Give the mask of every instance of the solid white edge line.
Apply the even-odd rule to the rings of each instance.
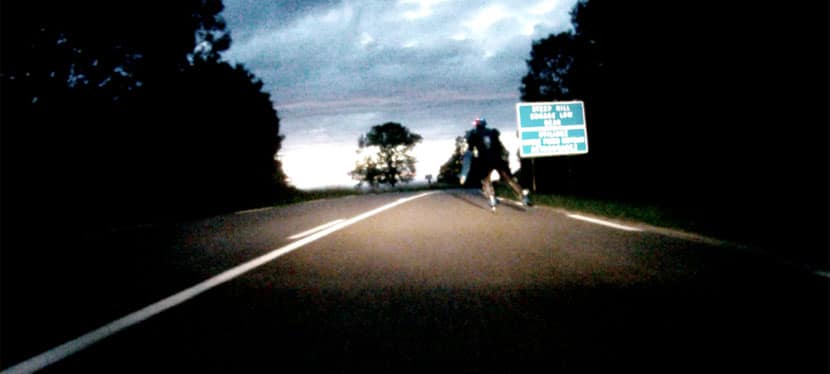
[[[622,225],[617,224],[610,222],[593,218],[583,216],[576,214],[567,214],[568,217],[593,223],[622,230],[627,231],[642,231],[641,229],[633,227]]]
[[[399,200],[364,213],[270,252],[219,274],[198,284],[127,315],[79,337],[6,369],[0,373],[7,374],[30,373],[44,368],[84,349],[116,333],[161,313],[213,288],[284,255],[346,227],[389,209],[413,200],[436,193],[436,191],[431,191]]]
[[[343,221],[345,219],[339,219],[316,227],[288,237],[289,240],[292,240],[304,237],[334,225]]]

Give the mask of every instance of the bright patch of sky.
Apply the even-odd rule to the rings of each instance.
[[[396,3],[384,1],[283,1],[225,0],[224,15],[233,38],[231,49],[223,54],[226,60],[244,65],[265,83],[264,87],[271,95],[281,120],[281,133],[286,136],[280,154],[286,172],[296,187],[351,186],[357,183],[347,175],[357,159],[357,138],[372,126],[388,122],[398,122],[425,138],[412,152],[418,160],[416,181],[424,181],[427,174],[438,175],[439,168],[452,154],[455,136],[462,136],[476,116],[483,116],[502,133],[502,141],[512,150],[517,146],[515,103],[519,101],[519,88],[533,41],[571,28],[569,14],[577,0],[549,1],[497,1],[401,0]],[[514,169],[518,167],[516,156],[511,154]]]

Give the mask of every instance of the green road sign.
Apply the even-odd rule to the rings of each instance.
[[[520,158],[584,154],[588,152],[587,133],[584,110],[584,103],[580,101],[565,101],[563,102],[533,102],[516,104],[518,129],[520,144]]]

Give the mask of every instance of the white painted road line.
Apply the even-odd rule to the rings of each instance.
[[[262,208],[257,208],[246,210],[234,212],[235,215],[241,215],[265,211],[273,209],[275,207],[264,207]]]
[[[629,231],[642,231],[641,229],[633,227],[617,224],[610,222],[588,217],[583,216],[576,214],[567,214],[568,217],[593,223],[622,230]]]
[[[137,324],[184,302],[196,296],[295,250],[339,230],[377,214],[405,203],[435,193],[434,191],[424,193],[406,198],[402,198],[394,202],[364,213],[270,252],[226,271],[200,283],[123,317],[70,341],[4,370],[0,374],[8,374],[29,373],[40,370],[48,366],[82,350],[120,331]]]
[[[339,219],[316,227],[300,233],[288,237],[289,240],[292,240],[304,237],[312,234],[318,231],[320,231],[343,221],[343,219]]]

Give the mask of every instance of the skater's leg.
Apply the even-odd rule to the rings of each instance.
[[[482,187],[482,191],[488,200],[491,207],[495,207],[495,196],[493,187],[491,179],[492,170],[485,174],[481,181]]]
[[[518,197],[524,206],[529,206],[533,205],[530,199],[528,191],[522,189],[522,187],[515,181],[513,179],[509,172],[509,168],[505,167],[499,170],[500,175],[502,180],[506,181],[507,183]]]
[[[518,197],[520,200],[524,197],[522,189],[520,185],[513,179],[508,170],[504,169],[500,169],[499,172],[501,179],[506,182]]]

